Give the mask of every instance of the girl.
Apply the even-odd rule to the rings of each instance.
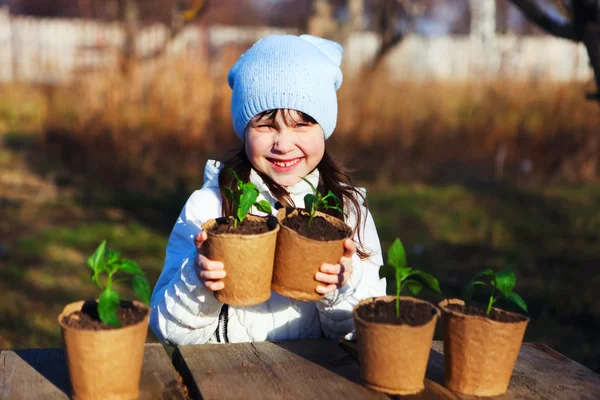
[[[157,337],[164,342],[176,345],[212,342],[234,342],[314,338],[324,336],[334,339],[351,338],[354,332],[352,309],[361,299],[385,294],[385,280],[379,278],[378,273],[382,260],[379,240],[373,220],[367,208],[362,191],[355,187],[346,172],[325,150],[325,141],[333,133],[337,117],[337,103],[336,92],[343,80],[340,66],[343,50],[338,43],[312,36],[273,35],[258,41],[237,62],[228,73],[228,82],[233,91],[231,107],[234,129],[245,145],[234,158],[223,164],[209,160],[204,171],[204,185],[188,199],[171,233],[167,247],[164,268],[154,290],[151,302],[150,325]],[[346,221],[354,230],[353,240],[347,239],[344,244],[345,252],[337,265],[323,264],[314,278],[320,283],[314,289],[325,297],[317,302],[303,302],[289,299],[272,292],[270,299],[262,304],[244,307],[231,307],[216,300],[212,292],[223,289],[226,266],[217,260],[210,260],[202,254],[202,245],[208,235],[199,228],[206,221],[216,217],[233,215],[232,205],[221,193],[221,188],[235,185],[230,174],[219,174],[224,167],[232,167],[243,181],[252,181],[260,191],[259,199],[270,201],[274,211],[282,206],[304,207],[303,197],[312,190],[300,177],[304,177],[325,194],[329,189],[341,199]]]

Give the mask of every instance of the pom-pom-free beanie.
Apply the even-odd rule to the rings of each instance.
[[[310,35],[270,35],[256,42],[248,51],[244,53],[228,73],[228,84],[233,90],[231,108],[234,128],[239,138],[244,140],[244,132],[249,121],[257,114],[271,109],[291,109],[303,112],[315,119],[323,129],[326,140],[332,134],[337,122],[337,100],[336,93],[342,82],[341,62],[344,48],[336,42]]]

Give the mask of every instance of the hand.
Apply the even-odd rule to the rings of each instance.
[[[194,241],[197,250],[197,254],[195,260],[196,271],[200,280],[202,281],[205,287],[211,291],[218,291],[224,289],[224,282],[221,280],[226,276],[226,272],[224,269],[224,263],[217,261],[213,261],[204,256],[201,251],[202,245],[207,239],[208,236],[205,230],[195,236]]]
[[[348,280],[352,272],[352,257],[356,251],[355,243],[350,239],[346,239],[344,243],[344,252],[338,264],[331,264],[323,263],[320,268],[320,272],[316,272],[315,279],[326,285],[317,285],[316,292],[323,295],[331,293],[337,289],[343,287]]]

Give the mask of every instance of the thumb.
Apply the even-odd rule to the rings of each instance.
[[[356,251],[356,247],[352,239],[346,239],[344,242],[344,250],[343,257],[350,258],[354,255]]]
[[[202,231],[195,236],[194,241],[195,246],[198,251],[200,250],[203,244],[207,239],[207,233],[204,231]]]

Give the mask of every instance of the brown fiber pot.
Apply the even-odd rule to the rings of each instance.
[[[437,319],[441,313],[432,303],[410,297],[401,296],[400,301],[427,304],[436,312],[430,321],[421,326],[398,325],[369,322],[362,319],[358,316],[356,310],[363,305],[373,302],[395,302],[395,296],[383,296],[363,300],[354,307],[353,314],[357,336],[357,343],[361,373],[365,385],[375,390],[391,394],[398,394],[405,395],[418,393],[424,389],[424,380]]]
[[[130,399],[137,398],[139,393],[139,385],[144,353],[144,349],[148,328],[149,307],[142,303],[134,301],[135,306],[148,310],[145,319],[134,325],[117,329],[92,331],[70,328],[62,323],[63,317],[82,308],[84,301],[78,301],[65,306],[58,318],[66,351],[67,362],[71,384],[72,398],[77,399]]]
[[[529,319],[520,315],[523,321],[515,322],[501,322],[478,316],[467,315],[447,308],[450,304],[464,305],[464,301],[457,299],[448,299],[439,303],[442,313],[442,320],[444,341],[445,385],[450,389],[459,393],[478,396],[497,396],[506,392]],[[507,314],[514,314],[498,309],[494,310]]]
[[[330,241],[319,241],[302,236],[292,229],[286,226],[281,222],[287,217],[299,214],[299,209],[287,209],[283,208],[278,211],[277,216],[281,228],[278,235],[273,276],[271,287],[274,291],[283,296],[302,301],[311,301],[323,299],[323,295],[316,292],[316,288],[319,283],[314,277],[323,263],[337,264],[344,252],[344,242],[346,238]],[[341,228],[345,227],[349,232],[350,237],[351,229],[340,219],[317,211],[317,216],[321,216],[335,226]]]
[[[214,292],[217,299],[222,303],[237,306],[243,306],[259,304],[269,300],[271,293],[270,289],[277,237],[278,227],[268,232],[253,235],[233,234],[208,234],[207,240],[203,245],[204,254],[210,259],[223,262],[226,276],[223,280],[225,286],[222,290]],[[208,221],[202,225],[202,229],[209,232],[217,223],[215,219]],[[247,215],[247,220],[261,220],[266,222],[266,217]]]

